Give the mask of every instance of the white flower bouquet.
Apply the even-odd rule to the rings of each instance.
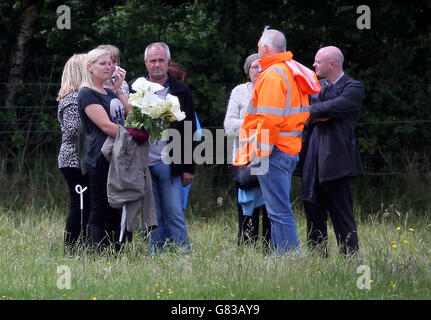
[[[152,143],[153,141],[162,137],[162,132],[169,127],[171,121],[181,121],[185,119],[185,113],[181,111],[179,101],[177,97],[168,93],[165,100],[161,99],[156,93],[156,92],[165,88],[159,84],[149,81],[142,77],[139,78],[133,83],[132,88],[136,92],[130,95],[129,102],[133,109],[128,114],[124,126],[133,129],[144,129],[149,133]]]

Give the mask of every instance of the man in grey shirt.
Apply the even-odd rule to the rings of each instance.
[[[150,233],[150,248],[152,253],[158,250],[163,250],[167,244],[172,243],[186,251],[190,251],[190,245],[185,218],[182,209],[182,189],[193,181],[194,167],[193,159],[187,162],[187,158],[193,153],[193,133],[196,129],[195,111],[190,90],[187,85],[171,76],[167,72],[170,61],[170,49],[165,43],[157,42],[148,45],[145,51],[145,61],[148,72],[147,80],[160,84],[165,88],[156,92],[160,98],[165,99],[168,93],[178,97],[180,108],[186,115],[185,120],[171,122],[170,129],[176,130],[181,138],[181,145],[175,145],[174,148],[181,148],[181,158],[171,163],[164,161],[170,155],[164,152],[164,148],[169,141],[156,140],[150,145],[149,164],[152,180],[153,194],[155,202],[158,222],[158,228]],[[191,124],[192,131],[188,137],[185,127]],[[189,142],[192,146],[191,150],[186,150]]]

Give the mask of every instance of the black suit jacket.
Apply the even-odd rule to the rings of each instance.
[[[184,172],[194,174],[195,168],[195,163],[193,157],[193,152],[198,142],[193,141],[193,135],[197,128],[195,110],[191,92],[187,84],[169,75],[170,81],[169,93],[178,97],[181,110],[185,112],[186,116],[184,120],[179,122],[177,121],[171,122],[170,128],[178,130],[181,137],[181,163],[172,163],[171,166],[172,176],[180,175]],[[191,130],[187,130],[185,125],[186,121],[192,124]],[[171,136],[169,142],[173,141]]]
[[[317,94],[310,96],[310,117],[304,129],[302,149],[300,153],[300,158],[295,175],[302,175],[303,164],[312,130],[319,126],[320,135],[313,135],[318,141],[318,159],[317,161],[319,182],[330,181],[345,177],[352,177],[364,174],[361,160],[355,137],[355,127],[359,119],[364,95],[364,87],[360,82],[355,80],[345,74],[335,85],[337,89],[337,97],[331,100],[321,101],[321,95],[324,91],[325,81],[321,79],[322,90]],[[317,118],[323,118],[330,117],[327,121],[318,122],[312,125],[310,120]]]

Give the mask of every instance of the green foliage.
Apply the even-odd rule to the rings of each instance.
[[[127,71],[127,81],[146,73],[143,50],[150,42],[163,41],[170,45],[173,60],[184,65],[187,71],[188,84],[191,88],[198,116],[204,126],[222,127],[229,94],[235,85],[248,80],[242,69],[244,59],[250,54],[257,51],[257,42],[265,25],[284,31],[286,36],[288,49],[292,51],[296,60],[311,67],[316,52],[321,46],[334,45],[340,47],[345,56],[344,70],[365,85],[365,101],[360,121],[364,124],[357,130],[359,144],[364,160],[379,155],[394,161],[385,164],[386,169],[395,171],[403,168],[410,159],[396,160],[398,154],[430,155],[430,145],[422,142],[431,139],[429,123],[416,121],[431,119],[430,95],[431,57],[430,25],[428,21],[431,11],[430,2],[417,0],[408,3],[376,1],[369,5],[371,10],[371,29],[359,30],[356,25],[358,1],[334,0],[323,2],[296,0],[272,1],[249,0],[177,1],[115,1],[51,0],[45,2],[33,42],[25,82],[34,84],[21,88],[15,102],[19,106],[31,105],[54,106],[63,65],[72,54],[87,51],[100,44],[112,43],[121,49],[121,64]],[[5,64],[17,31],[17,18],[19,14],[19,1],[2,2],[0,8],[3,19],[0,23],[5,36],[0,40],[0,78],[6,79],[7,68]],[[59,30],[56,26],[56,7],[63,3],[71,8],[72,30]],[[385,169],[378,163],[373,163],[370,170],[379,171]],[[55,119],[55,109],[45,113]],[[4,92],[4,86],[0,86],[0,93]]]
[[[8,48],[15,39],[17,30],[16,29],[16,22],[18,19],[19,8],[17,8],[17,2],[14,3],[2,1],[0,4],[0,15],[3,17],[0,21],[0,28],[2,31],[2,35],[0,38],[0,48],[2,48],[0,51],[0,78],[2,83],[6,79],[5,75],[7,71],[7,62],[10,54],[10,50],[5,50],[4,48]],[[3,94],[3,89],[4,88],[0,87],[0,94]],[[3,99],[1,99],[1,100],[3,104]]]

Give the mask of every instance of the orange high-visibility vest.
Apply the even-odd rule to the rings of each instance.
[[[291,155],[296,155],[300,152],[304,125],[310,114],[309,95],[318,93],[321,88],[315,73],[309,69],[293,60],[292,52],[283,52],[259,60],[262,70],[256,82],[255,89],[246,112],[239,134],[239,140],[240,144],[234,165],[244,165],[250,163],[254,157],[265,157],[270,155],[274,147]]]

